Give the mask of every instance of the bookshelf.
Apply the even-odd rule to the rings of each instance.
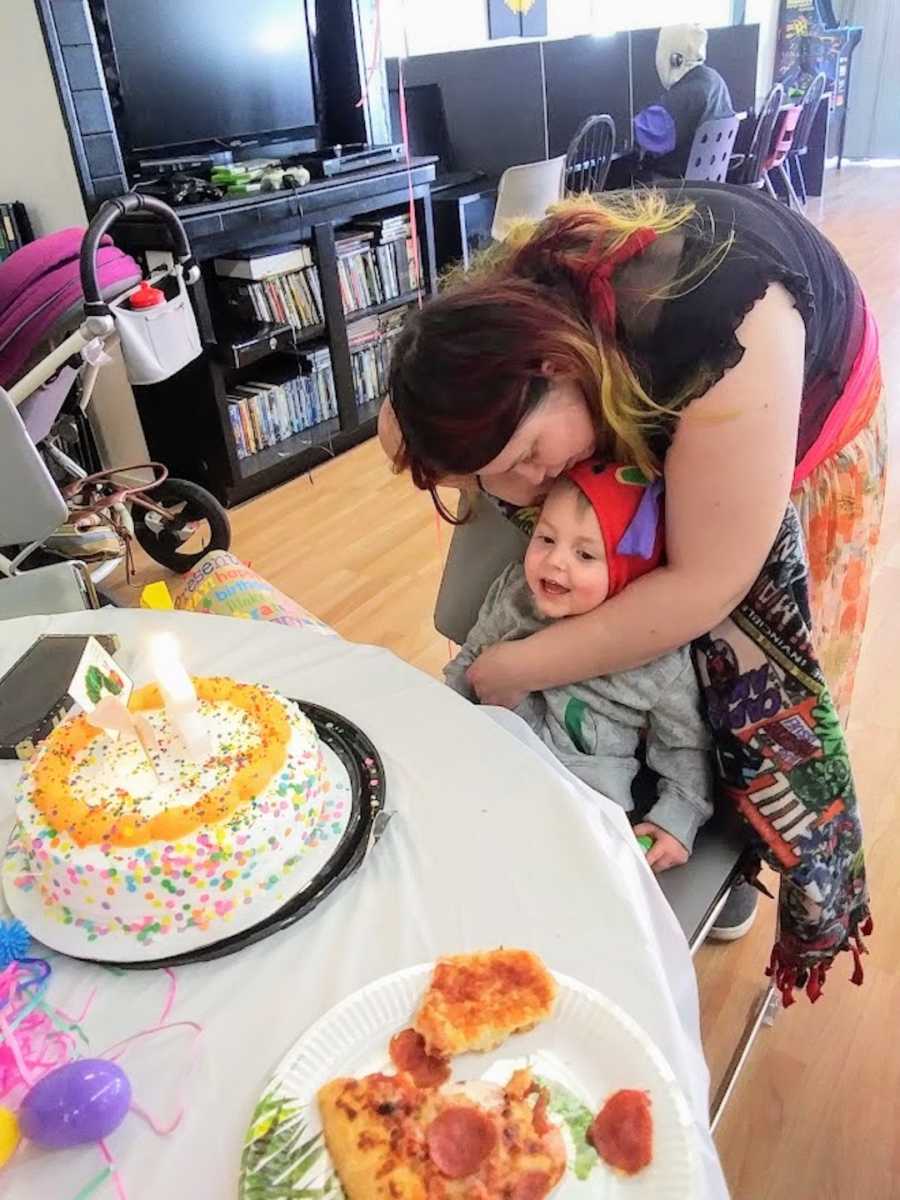
[[[377,169],[314,183],[293,193],[179,208],[202,278],[191,291],[204,348],[202,356],[167,382],[135,389],[138,410],[152,456],[166,463],[175,474],[200,482],[230,507],[296,476],[374,434],[378,408],[385,389],[389,350],[407,309],[435,288],[436,277],[430,186],[434,159],[392,169]],[[146,256],[166,250],[160,230],[137,217],[117,225],[117,242],[132,253]],[[410,190],[416,211],[421,279],[416,279],[409,224]],[[289,280],[293,270],[305,274],[305,281]]]

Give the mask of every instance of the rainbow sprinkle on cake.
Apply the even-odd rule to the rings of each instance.
[[[222,927],[223,937],[240,909],[278,886],[304,855],[342,828],[344,798],[331,787],[316,729],[295,705],[266,688],[221,678],[194,679],[201,714],[211,734],[211,754],[202,762],[192,762],[167,720],[158,689],[152,685],[134,692],[129,707],[147,717],[158,744],[147,755],[135,739],[115,738],[95,728],[81,715],[68,718],[46,740],[34,760],[26,766],[16,798],[17,825],[9,850],[23,866],[14,879],[17,888],[39,891],[44,912],[66,925],[77,924],[91,941],[113,932],[129,934],[145,945],[183,930]]]

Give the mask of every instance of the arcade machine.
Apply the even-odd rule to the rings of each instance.
[[[836,157],[840,168],[843,156],[852,56],[864,33],[860,26],[841,26],[836,18],[832,0],[781,0],[775,79],[783,84],[786,94],[793,99],[802,96],[814,76],[822,70],[828,79],[826,90],[832,96],[827,153],[829,157]]]

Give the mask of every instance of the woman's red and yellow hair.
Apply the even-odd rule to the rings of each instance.
[[[632,463],[652,477],[661,467],[650,443],[663,418],[674,411],[681,397],[666,397],[664,403],[648,395],[621,344],[602,327],[591,294],[592,273],[642,230],[658,237],[679,229],[693,216],[694,206],[680,199],[670,200],[662,191],[646,190],[602,198],[579,197],[559,203],[541,223],[520,222],[504,240],[485,251],[466,272],[455,271],[446,278],[442,293],[409,318],[396,343],[391,368],[391,401],[404,443],[395,461],[398,470],[410,469],[415,485],[433,493],[442,476],[475,474],[501,452],[524,417],[539,404],[548,387],[548,372],[577,383],[596,422],[598,453],[618,462]],[[683,274],[645,299],[649,302],[681,294],[715,268],[728,243],[713,248],[688,279]]]

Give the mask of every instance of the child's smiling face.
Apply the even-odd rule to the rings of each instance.
[[[567,480],[561,480],[554,486],[545,503],[527,550],[524,562],[525,576],[539,611],[545,618],[556,619],[588,612],[603,603],[608,595],[609,581],[604,542],[594,509],[579,488]]]

